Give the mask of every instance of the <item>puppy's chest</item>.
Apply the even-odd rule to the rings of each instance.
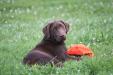
[[[48,47],[48,52],[49,50],[51,55],[52,54],[54,56],[59,56],[64,55],[66,49],[65,46],[62,45],[58,46],[60,45],[56,46],[52,46]]]
[[[45,43],[40,45],[39,44],[38,49],[50,54],[53,56],[58,56],[56,57],[64,58],[65,57],[65,53],[66,49],[65,44],[59,44],[57,45],[49,43]]]

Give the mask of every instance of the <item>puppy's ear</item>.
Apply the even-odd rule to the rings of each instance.
[[[43,29],[44,36],[48,39],[49,37],[50,39],[50,30],[52,23],[48,23]]]
[[[69,24],[61,20],[59,21],[64,24],[66,29],[66,34],[69,30]]]

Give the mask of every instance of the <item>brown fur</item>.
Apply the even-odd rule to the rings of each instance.
[[[65,62],[66,58],[67,60],[67,55],[65,54],[66,48],[64,41],[65,41],[66,37],[66,35],[69,29],[69,25],[63,21],[62,20],[59,20],[55,21],[48,23],[48,25],[43,28],[44,37],[40,43],[34,48],[24,57],[23,62],[25,64],[33,65],[34,64],[39,64],[44,65],[50,63],[53,65],[54,64],[57,66],[59,66],[59,63],[61,63]],[[60,65],[61,67],[61,64]]]

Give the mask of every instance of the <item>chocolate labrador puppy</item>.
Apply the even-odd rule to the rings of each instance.
[[[59,65],[61,66],[62,64],[61,63],[65,62],[66,58],[67,60],[68,55],[65,54],[66,48],[64,41],[66,40],[66,35],[69,29],[69,24],[68,24],[61,20],[55,20],[57,21],[53,21],[47,24],[48,25],[44,27],[43,30],[44,36],[41,42],[34,48],[24,57],[23,62],[25,64],[31,65],[36,64],[44,65],[49,63],[53,65],[59,66]]]

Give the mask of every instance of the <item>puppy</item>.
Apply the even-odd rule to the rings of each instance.
[[[41,42],[34,48],[24,57],[23,62],[25,64],[31,65],[35,64],[44,65],[49,63],[53,65],[59,66],[59,65],[61,66],[63,62],[65,62],[68,57],[68,56],[69,55],[65,54],[66,48],[64,41],[66,40],[66,35],[69,29],[69,24],[61,20],[56,20],[54,21],[53,21],[47,24],[43,29],[44,36]]]

